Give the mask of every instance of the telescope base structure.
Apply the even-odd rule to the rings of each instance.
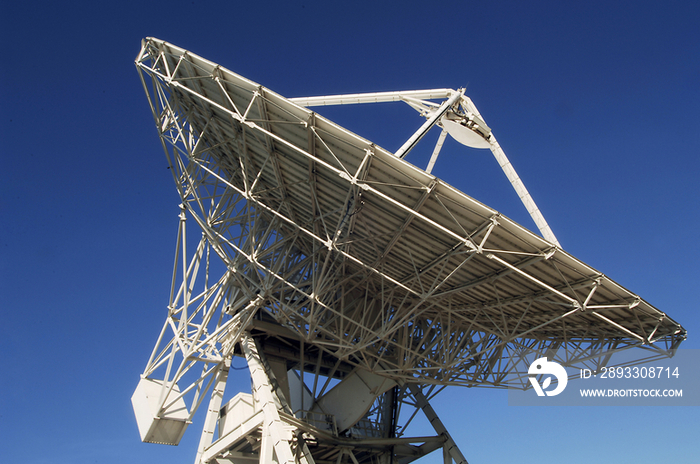
[[[463,463],[467,462],[433,409],[420,387],[416,385],[399,386],[392,380],[371,373],[363,369],[354,369],[342,375],[344,368],[339,365],[335,372],[344,378],[318,398],[313,398],[309,388],[302,383],[298,369],[286,370],[287,359],[276,344],[267,344],[262,340],[266,337],[243,332],[239,343],[241,352],[247,361],[250,372],[252,394],[240,392],[223,406],[220,400],[224,390],[213,391],[195,464],[222,463],[290,463],[309,464],[318,463],[390,464],[409,463],[442,447],[444,463]],[[414,407],[413,415],[422,410],[436,432],[436,436],[418,437],[395,437],[397,413],[400,405]],[[216,439],[209,433],[207,424],[216,423]],[[324,360],[310,358],[306,361],[322,365]],[[371,407],[379,403],[383,413],[379,413]],[[405,398],[399,398],[399,391],[405,392]],[[301,402],[307,402],[305,411]]]

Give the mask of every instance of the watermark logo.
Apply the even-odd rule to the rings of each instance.
[[[546,357],[536,359],[530,366],[528,370],[529,380],[538,396],[555,396],[563,392],[567,385],[568,381],[568,377],[564,368],[556,362],[548,361]],[[552,375],[557,379],[557,385],[555,389],[547,391],[552,382]],[[541,386],[536,377],[541,375],[550,375],[544,379]]]

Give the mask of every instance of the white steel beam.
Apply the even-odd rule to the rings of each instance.
[[[231,358],[227,357],[219,366],[219,371],[216,376],[215,382],[204,423],[204,425],[198,448],[197,454],[195,460],[195,464],[202,464],[201,459],[205,449],[211,445],[212,443],[218,420],[231,362]]]
[[[443,129],[439,137],[426,169],[426,172],[430,174],[432,171],[445,140],[448,133],[447,131]]]
[[[279,401],[275,401],[273,390],[254,339],[249,333],[244,333],[240,343],[247,360],[252,382],[252,388],[257,401],[259,401],[264,417],[261,457],[261,462],[272,462],[272,459],[262,461],[263,455],[271,449],[275,452],[278,464],[294,464],[294,458],[291,446],[292,435],[286,428],[280,417],[277,405]]]
[[[442,99],[450,97],[456,91],[452,89],[434,89],[430,90],[398,91],[350,94],[325,96],[289,98],[289,100],[301,106],[308,107],[338,105],[389,102],[395,102],[410,98],[411,99]]]
[[[435,111],[431,114],[427,120],[394,154],[398,158],[404,158],[408,153],[421,139],[447,112],[463,95],[464,89],[455,92]]]
[[[416,400],[417,407],[421,409],[426,416],[434,430],[440,435],[444,436],[446,440],[443,446],[444,454],[448,454],[456,464],[468,464],[468,462],[460,450],[430,404],[428,400],[423,394],[419,386],[412,384],[408,384],[409,389]]]
[[[538,228],[543,237],[548,241],[561,248],[560,244],[522,181],[515,170],[502,149],[492,134],[490,138],[491,147],[491,151],[528,212]]]

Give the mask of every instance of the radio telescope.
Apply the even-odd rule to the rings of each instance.
[[[200,406],[205,417],[195,463],[408,463],[440,448],[445,462],[466,463],[466,459],[429,403],[433,396],[448,385],[527,388],[527,361],[544,355],[566,366],[602,368],[616,352],[635,348],[639,359],[672,356],[687,332],[670,317],[563,250],[473,103],[461,90],[446,89],[288,99],[207,60],[161,40],[145,38],[136,62],[181,201],[174,269],[165,322],[132,399],[142,441],[177,445]],[[536,234],[429,174],[447,134],[466,146],[491,150],[543,235]],[[307,109],[327,104],[355,104],[403,100],[427,120],[394,154]],[[402,159],[434,125],[443,129],[426,171]],[[250,372],[252,393],[225,391],[233,358],[244,358]],[[417,414],[425,415],[436,433],[420,437],[408,437],[407,428]],[[191,241],[192,221],[199,240]]]

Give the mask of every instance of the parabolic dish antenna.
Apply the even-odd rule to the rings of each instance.
[[[672,355],[687,333],[677,322],[596,270],[563,251],[491,132],[464,91],[447,89],[288,99],[170,43],[151,38],[144,40],[136,62],[181,201],[178,240],[166,320],[132,400],[142,440],[177,445],[203,401],[203,429],[195,463],[232,462],[354,462],[407,463],[441,447],[446,462],[467,462],[432,408],[429,399],[445,385],[527,388],[527,360],[547,356],[566,366],[600,369],[615,352],[640,346],[638,359]],[[542,233],[541,237],[428,173],[448,133],[463,145],[491,149]],[[422,114],[426,123],[394,154],[328,120],[306,107],[376,101],[404,101]],[[428,170],[418,168],[402,159],[433,126],[443,127]],[[225,391],[232,358],[245,357],[251,377],[252,394]],[[406,428],[421,410],[435,430],[435,436],[409,437]],[[194,243],[185,231],[193,220],[201,234]]]

